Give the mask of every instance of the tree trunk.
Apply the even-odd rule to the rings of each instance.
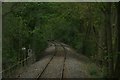
[[[119,74],[120,76],[120,62],[119,64],[120,58],[120,22],[119,24],[120,20],[120,14],[119,16],[120,10],[120,2],[118,3],[117,3],[116,7],[117,5],[117,12],[118,16],[117,21],[118,26],[117,24],[118,34],[118,53],[116,62],[115,73],[115,77],[120,77]]]
[[[88,5],[89,11],[89,15],[88,16],[89,20],[88,21],[88,25],[86,22],[87,26],[85,36],[84,40],[83,40],[82,53],[85,54],[86,54],[85,50],[86,52],[86,46],[85,48],[86,44],[88,38],[89,40],[91,28],[92,23],[91,25],[91,15],[92,17],[91,12],[91,3],[88,3],[89,7]]]
[[[109,12],[108,12],[107,18],[108,18],[107,28],[109,28],[107,29],[108,34],[107,35],[109,35],[107,37],[108,38],[107,44],[108,43],[108,63],[109,63],[109,72],[110,73],[109,76],[111,77],[111,76],[114,76],[112,74],[113,73],[113,52],[112,52],[112,28],[111,28],[111,21],[110,21],[111,20],[111,3],[108,4],[108,6],[110,9],[108,10]],[[110,11],[109,11],[110,10]]]
[[[107,73],[108,77],[112,77],[113,75],[112,76],[113,70],[113,54],[112,50],[113,52],[112,47],[112,34],[111,21],[111,7],[112,3],[107,3],[106,6],[105,19],[105,46],[106,50],[107,64],[107,71],[108,75]]]

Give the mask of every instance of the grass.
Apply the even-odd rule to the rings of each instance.
[[[100,68],[95,64],[90,62],[91,63],[82,63],[81,66],[82,70],[86,70],[83,72],[86,72],[90,77],[91,78],[102,78],[104,76],[103,72],[104,70]]]

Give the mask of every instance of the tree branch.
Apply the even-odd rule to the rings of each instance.
[[[9,14],[9,13],[13,12],[13,11],[15,7],[18,3],[14,3],[11,7],[9,12],[6,13],[2,15],[3,18]]]

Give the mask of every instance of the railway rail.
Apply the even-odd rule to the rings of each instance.
[[[62,79],[64,76],[64,69],[66,57],[67,51],[62,43],[58,42],[54,41],[56,42],[52,42],[50,43],[54,44],[55,48],[55,51],[53,55],[50,60],[44,68],[42,72],[37,75],[36,80],[39,80],[39,78],[42,78],[43,73],[46,71],[50,64],[53,60],[54,58],[58,53],[58,47],[62,47],[64,51],[63,56],[64,54],[63,66],[62,67],[60,79]]]

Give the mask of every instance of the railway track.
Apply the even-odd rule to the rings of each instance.
[[[63,78],[74,78],[89,77],[89,73],[88,75],[87,70],[86,65],[89,63],[85,64],[83,58],[86,59],[85,57],[82,57],[82,55],[78,56],[74,51],[64,44],[56,41],[52,41],[54,42],[51,42],[48,48],[47,47],[44,53],[41,57],[40,60],[31,65],[25,67],[25,69],[24,69],[13,76],[12,79],[13,77],[16,78],[35,78],[33,79],[38,80],[42,78],[44,79],[49,78],[57,78],[61,80],[63,80]],[[86,69],[84,69],[85,67]]]
[[[65,69],[64,66],[65,66],[66,54],[67,54],[67,50],[65,48],[64,45],[58,42],[52,42],[54,44],[55,47],[55,51],[52,57],[51,58],[44,68],[43,71],[37,75],[36,80],[39,80],[39,78],[48,78],[47,74],[50,75],[48,74],[49,71],[49,69],[51,65],[54,64],[54,62],[56,61],[56,58],[57,56],[62,56],[60,59],[62,60],[60,62],[63,62],[61,63],[61,66],[60,63],[57,63],[56,65],[60,65],[61,68],[60,68],[60,74],[57,77],[59,77],[60,78],[60,80],[62,80],[64,78],[64,70]],[[62,53],[59,53],[59,48],[62,48],[63,49],[63,52]],[[52,77],[55,77],[52,75]],[[54,73],[57,74],[57,73]],[[57,71],[56,71],[57,72]]]
[[[19,71],[16,75],[15,73],[15,77],[13,75],[12,79],[13,77],[15,78],[35,78],[33,79],[38,80],[42,78],[43,79],[56,78],[62,80],[65,78],[83,78],[88,77],[90,76],[88,72],[86,66],[90,63],[85,64],[84,60],[82,59],[86,59],[87,60],[87,58],[84,58],[86,57],[82,55],[78,56],[74,51],[64,44],[56,41],[52,42],[51,42],[48,48],[47,47],[44,53],[41,57],[40,60],[31,65],[30,65],[24,69],[20,72]]]

